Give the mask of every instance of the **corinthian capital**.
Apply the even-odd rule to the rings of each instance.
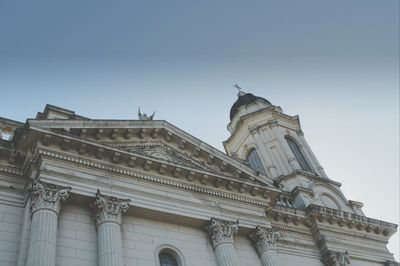
[[[67,199],[69,195],[70,187],[64,187],[46,183],[36,180],[35,180],[32,185],[31,189],[31,193],[30,197],[31,203],[32,214],[37,211],[43,209],[47,209],[53,211],[58,215],[61,206],[61,202]]]
[[[280,233],[276,231],[275,231],[271,228],[267,228],[259,226],[257,226],[254,231],[252,231],[249,235],[249,237],[252,241],[259,255],[260,255],[266,251],[269,250],[273,249],[277,249],[276,243],[278,242],[281,237]]]
[[[347,251],[343,252],[341,252],[329,251],[326,256],[325,259],[325,264],[328,266],[346,266],[346,264],[350,264],[350,258]]]
[[[231,222],[214,218],[211,218],[210,220],[205,227],[205,229],[208,233],[210,238],[210,241],[214,249],[218,246],[224,243],[233,243],[233,235],[237,233],[238,231],[238,227],[239,221],[233,222]]]
[[[112,222],[116,223],[121,224],[122,214],[126,213],[129,207],[128,202],[129,204],[130,199],[118,199],[114,197],[102,195],[98,189],[96,194],[96,198],[93,204],[94,209],[95,207],[95,218],[97,226],[105,222]]]

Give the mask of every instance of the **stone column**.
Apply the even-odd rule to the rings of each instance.
[[[210,241],[213,247],[216,256],[217,262],[219,266],[240,266],[233,242],[233,235],[238,232],[238,222],[230,222],[214,218],[212,218],[205,227],[205,230],[209,233]]]
[[[30,199],[32,212],[32,217],[27,259],[26,266],[54,266],[56,257],[56,243],[57,233],[58,217],[61,205],[61,201],[66,200],[69,195],[70,188],[53,185],[38,181],[34,181],[32,186]]]
[[[97,229],[98,255],[98,266],[124,266],[122,249],[121,228],[121,224],[122,214],[126,213],[129,207],[129,200],[123,200],[108,196],[102,195],[98,189],[95,201],[93,205],[95,209],[95,217]]]
[[[252,241],[256,249],[261,261],[263,266],[276,266],[280,265],[279,260],[278,254],[278,250],[276,244],[280,237],[280,233],[270,228],[260,227],[262,226],[257,226],[254,231],[250,233],[249,237]]]

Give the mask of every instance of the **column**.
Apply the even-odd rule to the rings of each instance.
[[[113,197],[102,195],[98,189],[93,207],[95,208],[95,219],[97,228],[98,244],[98,266],[124,266],[122,249],[121,228],[121,224],[122,214],[126,213],[129,207],[129,200],[124,200]]]
[[[32,185],[30,200],[31,204],[32,214],[31,227],[26,266],[55,266],[56,250],[56,243],[57,233],[58,217],[61,206],[61,201],[66,200],[69,195],[70,188],[53,185],[38,181],[35,180]]]
[[[279,261],[278,250],[276,244],[280,237],[280,232],[275,231],[271,228],[264,228],[266,227],[257,226],[254,231],[250,233],[249,237],[253,243],[256,249],[261,261],[263,266],[276,266],[280,265]]]
[[[233,240],[233,235],[238,232],[238,222],[230,222],[214,218],[212,218],[205,227],[205,230],[209,233],[210,241],[213,247],[216,256],[217,262],[219,266],[240,266],[234,245]]]

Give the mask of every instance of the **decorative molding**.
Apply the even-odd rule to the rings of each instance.
[[[297,233],[309,236],[313,236],[312,235],[309,229],[303,229],[296,226],[297,227],[287,225],[285,224],[271,223],[272,227],[272,228],[277,229],[283,231],[285,231]]]
[[[57,159],[80,164],[85,166],[103,170],[110,172],[142,179],[147,181],[175,187],[201,193],[205,193],[210,195],[238,201],[246,203],[265,207],[269,206],[268,200],[263,201],[250,198],[232,193],[225,192],[214,189],[209,188],[195,184],[190,184],[173,180],[166,178],[160,178],[156,176],[145,175],[141,173],[135,171],[131,171],[121,168],[112,167],[111,165],[98,162],[94,162],[80,158],[77,158],[48,151],[40,150],[39,153],[44,156]]]
[[[260,257],[265,251],[270,250],[277,250],[277,248],[276,244],[279,240],[281,238],[281,234],[277,231],[271,228],[262,227],[260,226],[256,226],[256,227],[249,235],[249,236],[259,255]]]
[[[36,180],[34,180],[32,184],[31,191],[30,200],[31,204],[32,214],[39,210],[47,209],[53,211],[58,215],[61,207],[61,201],[65,201],[69,195],[70,187],[64,187],[46,183]]]
[[[2,172],[15,175],[22,176],[23,176],[23,171],[12,167],[2,166],[0,166],[0,172]]]
[[[210,219],[210,220],[207,224],[204,229],[208,232],[210,239],[210,241],[214,249],[218,246],[222,244],[227,244],[225,243],[233,244],[233,234],[237,234],[239,227],[238,229],[239,219],[235,222],[231,222],[219,219],[213,218]]]
[[[399,266],[399,263],[395,261],[391,261],[390,260],[386,261],[384,265],[387,266]]]
[[[328,251],[325,255],[325,265],[328,266],[345,266],[348,264],[350,264],[350,258],[347,251],[343,252]]]
[[[97,190],[95,202],[93,204],[95,211],[95,219],[97,227],[103,223],[110,222],[116,223],[121,225],[122,214],[126,213],[129,207],[129,199],[118,199],[114,197],[101,194],[100,190]]]

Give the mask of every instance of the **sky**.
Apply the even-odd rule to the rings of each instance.
[[[156,110],[155,118],[165,120],[223,151],[222,143],[229,135],[226,126],[229,121],[229,110],[236,98],[237,91],[232,85],[236,82],[246,91],[266,98],[274,104],[282,107],[284,112],[291,115],[299,114],[305,137],[330,178],[342,183],[342,189],[347,198],[363,202],[365,215],[399,225],[399,133],[399,0],[339,0],[221,1],[150,1],[104,1],[58,0],[20,1],[2,0],[0,6],[0,116],[24,122],[28,117],[33,117],[49,103],[73,110],[78,114],[92,118],[136,119],[138,107],[149,114]],[[391,240],[389,247],[399,261],[399,232]]]

